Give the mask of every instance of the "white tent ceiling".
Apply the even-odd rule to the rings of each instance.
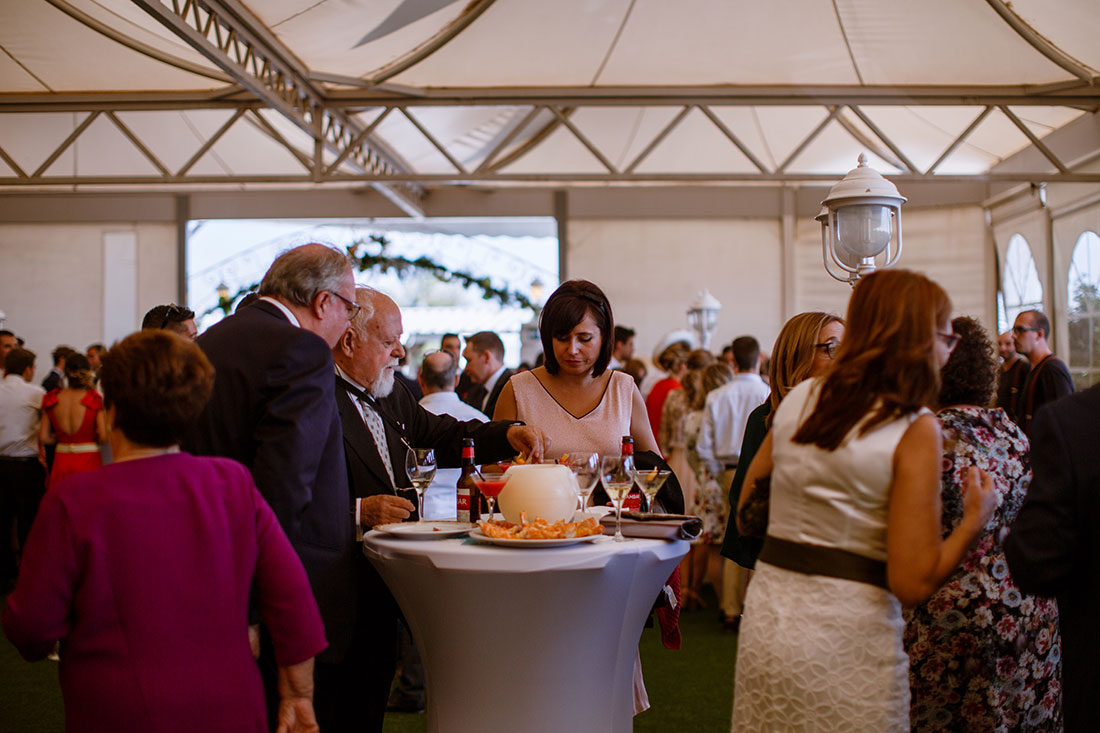
[[[781,3],[724,0],[198,0],[0,0],[0,191],[156,185],[175,188],[223,183],[322,186],[376,184],[412,211],[426,187],[457,183],[529,185],[824,181],[845,173],[863,150],[883,173],[914,180],[1100,180],[1042,144],[1041,138],[1100,107],[1100,11],[1095,0],[921,0],[785,0]],[[997,174],[997,164],[1030,145],[1044,153],[1035,169]]]

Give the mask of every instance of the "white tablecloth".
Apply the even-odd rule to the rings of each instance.
[[[403,611],[418,642],[428,682],[428,731],[521,731],[533,733],[632,731],[632,674],[635,655],[644,622],[663,583],[689,548],[683,541],[634,540],[616,544],[608,539],[564,548],[512,549],[478,544],[468,540],[406,541],[371,531],[364,539],[364,552],[388,584]]]

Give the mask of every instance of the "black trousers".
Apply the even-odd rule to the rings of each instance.
[[[16,559],[24,546],[45,489],[45,470],[36,457],[20,458],[0,457],[0,580],[5,588],[16,576]]]

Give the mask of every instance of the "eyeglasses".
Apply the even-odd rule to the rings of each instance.
[[[1016,335],[1022,335],[1027,332],[1037,332],[1041,329],[1021,326],[1017,325],[1012,327],[1012,332]]]
[[[360,311],[362,307],[361,305],[348,299],[337,292],[329,290],[328,292],[344,302],[347,311],[348,321],[353,320]]]
[[[170,304],[165,307],[164,316],[159,329],[164,331],[169,323],[176,322],[181,322],[188,319],[184,317],[185,309],[178,305],[174,304]]]
[[[826,341],[828,342],[814,344],[814,348],[822,349],[827,357],[831,359],[835,358],[835,354],[840,344],[836,341]]]
[[[949,353],[954,351],[961,339],[960,335],[952,333],[937,333],[937,335],[943,342]]]

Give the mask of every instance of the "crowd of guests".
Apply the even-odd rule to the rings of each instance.
[[[738,337],[718,355],[696,347],[692,333],[674,330],[657,341],[651,375],[633,353],[635,331],[615,324],[610,301],[593,282],[568,280],[547,301],[540,316],[541,360],[531,368],[507,369],[502,341],[495,333],[450,334],[406,377],[400,308],[387,295],[355,284],[347,257],[322,245],[306,245],[279,255],[251,301],[199,336],[190,309],[172,304],[151,309],[138,332],[107,349],[56,349],[44,384],[34,386],[35,358],[10,331],[0,332],[5,377],[0,387],[1,568],[6,588],[19,576],[2,616],[6,635],[28,660],[58,651],[69,727],[92,730],[152,727],[157,718],[204,730],[381,730],[385,710],[424,707],[415,646],[402,632],[396,601],[357,547],[363,532],[384,523],[419,519],[403,467],[409,445],[434,448],[441,466],[457,465],[463,439],[474,438],[478,462],[586,451],[618,455],[622,436],[632,437],[639,466],[670,466],[675,474],[659,497],[662,510],[700,515],[705,530],[680,567],[685,608],[702,607],[705,582],[715,587],[723,629],[739,633],[733,716],[734,730],[1087,730],[1100,721],[1094,701],[1100,551],[1087,520],[1100,514],[1095,492],[1097,388],[1073,396],[1068,370],[1049,348],[1050,320],[1028,310],[995,342],[973,318],[951,318],[951,302],[938,284],[898,269],[871,274],[855,286],[846,316],[806,312],[786,322],[768,356],[753,336]],[[635,670],[635,711],[649,706],[639,662]],[[389,699],[398,663],[409,704]]]

